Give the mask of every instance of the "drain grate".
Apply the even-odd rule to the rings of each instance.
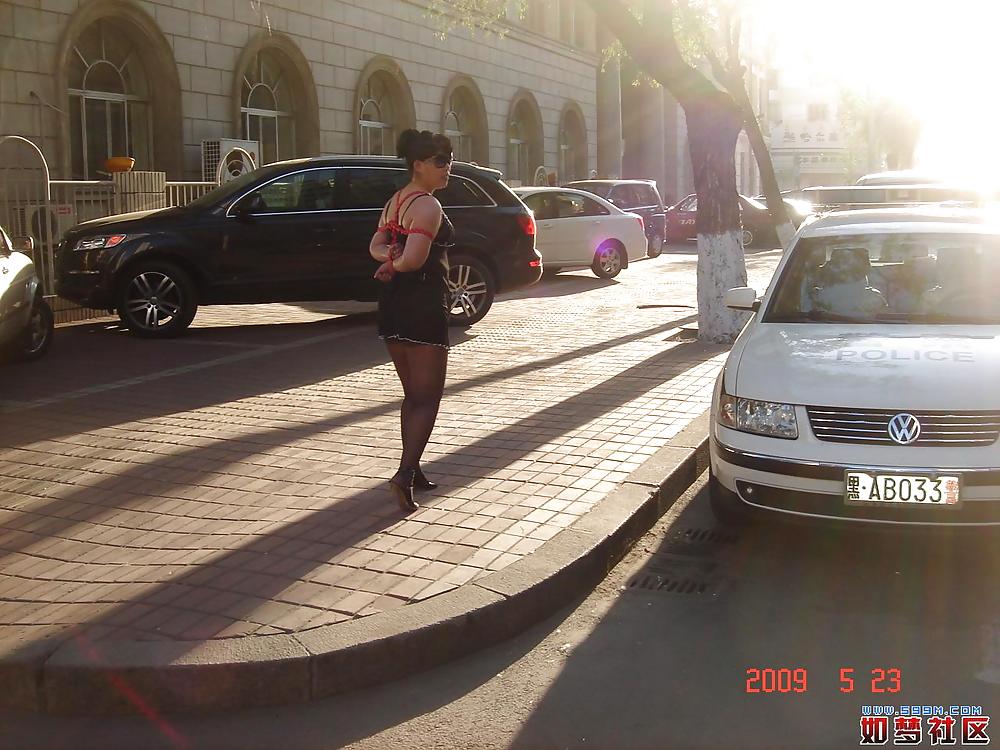
[[[686,529],[677,536],[692,542],[705,543],[710,543],[731,544],[736,542],[738,538],[737,534],[715,528],[709,529]]]
[[[638,589],[668,593],[685,594],[702,594],[710,589],[710,581],[693,578],[670,578],[649,572],[636,575],[627,584],[628,589]]]
[[[717,563],[661,552],[654,554],[643,568],[629,578],[626,584],[626,590],[641,591],[652,591],[671,594],[698,594],[713,593],[719,588],[720,578],[716,573]]]
[[[737,534],[716,528],[707,529],[697,528],[690,528],[676,532],[668,541],[665,549],[667,552],[698,556],[709,556],[716,553],[720,546],[737,544],[739,538]]]

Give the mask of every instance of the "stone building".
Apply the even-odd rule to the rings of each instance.
[[[168,180],[202,180],[203,143],[225,139],[256,141],[261,162],[320,154],[392,153],[398,132],[412,126],[449,133],[458,157],[502,169],[510,182],[530,183],[554,173],[559,181],[586,177],[592,168],[617,177],[621,172],[621,108],[617,68],[601,69],[595,18],[583,0],[531,0],[523,18],[511,8],[502,38],[454,26],[441,38],[442,21],[430,13],[427,0],[173,0],[3,0],[0,4],[0,134],[25,135],[41,147],[55,179],[100,179],[107,156],[133,156],[138,170],[165,171]]]

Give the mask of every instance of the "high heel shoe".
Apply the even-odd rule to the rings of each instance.
[[[422,491],[427,491],[436,489],[438,484],[428,480],[423,473],[421,468],[418,466],[414,471],[414,479],[413,486],[415,490]]]
[[[404,470],[400,469],[389,481],[390,485],[402,510],[411,511],[419,509],[419,506],[413,498],[414,478],[417,471],[412,469]]]

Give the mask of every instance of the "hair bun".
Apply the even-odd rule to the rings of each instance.
[[[418,144],[421,139],[423,134],[415,129],[410,128],[403,131],[400,135],[397,142],[397,155],[402,158],[411,158],[411,156],[416,149]]]
[[[414,163],[442,154],[452,155],[452,146],[450,140],[442,134],[435,134],[428,130],[419,131],[411,128],[403,131],[397,141],[397,155],[406,160],[408,169],[412,172]]]

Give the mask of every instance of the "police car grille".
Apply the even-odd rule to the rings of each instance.
[[[889,437],[888,422],[899,413],[913,414],[920,423],[922,432],[912,446],[966,447],[992,445],[1000,435],[1000,412],[966,411],[921,411],[848,409],[833,407],[809,407],[807,411],[813,432],[820,441],[880,445],[898,445]]]

